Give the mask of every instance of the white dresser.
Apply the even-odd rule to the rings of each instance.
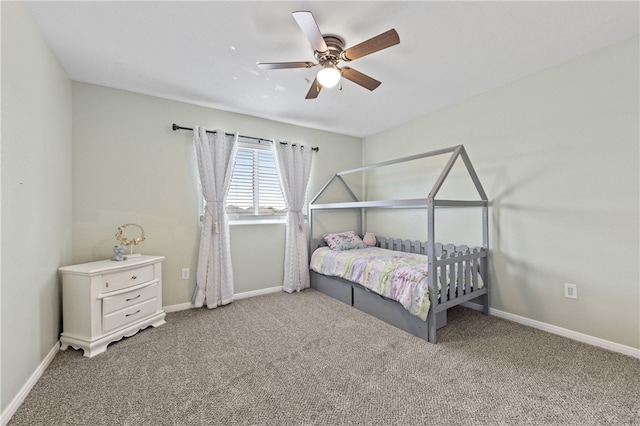
[[[61,349],[65,350],[70,346],[76,349],[83,349],[85,357],[92,357],[105,351],[109,343],[128,337],[149,326],[157,327],[165,323],[165,313],[162,308],[162,256],[142,256],[122,261],[106,260],[58,268],[62,276],[63,318],[63,331],[61,335]]]

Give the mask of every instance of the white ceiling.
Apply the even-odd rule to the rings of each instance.
[[[639,5],[637,1],[617,2],[519,2],[358,1],[354,2],[318,1],[187,1],[165,2],[148,1],[76,2],[45,1],[24,3],[72,80],[100,85],[360,137],[378,132],[584,54],[639,34]],[[256,67],[256,62],[314,61],[310,44],[290,14],[298,9],[312,11],[322,33],[340,35],[349,47],[394,27],[400,35],[400,44],[351,62],[349,66],[383,82],[379,88],[371,92],[349,81],[343,81],[342,88],[323,89],[316,100],[306,100],[305,96],[318,68],[262,71]]]

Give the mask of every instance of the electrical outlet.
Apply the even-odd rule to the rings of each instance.
[[[182,268],[181,275],[182,279],[184,280],[188,280],[190,275],[190,269],[188,268]]]
[[[577,286],[576,284],[564,283],[564,295],[566,298],[577,299]]]

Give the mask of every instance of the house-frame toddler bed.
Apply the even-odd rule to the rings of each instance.
[[[436,330],[446,324],[446,309],[473,300],[482,303],[484,315],[488,314],[488,199],[463,145],[451,147],[370,165],[337,173],[322,188],[309,204],[310,248],[311,253],[325,244],[323,239],[314,238],[314,214],[320,211],[355,211],[359,216],[359,235],[363,234],[366,209],[426,209],[427,241],[416,241],[377,237],[376,246],[393,251],[424,255],[426,265],[425,280],[428,290],[428,312],[424,320],[413,314],[397,301],[380,295],[367,286],[335,276],[319,273],[312,269],[310,273],[311,287],[432,343],[437,343]],[[451,155],[426,198],[370,201],[361,201],[348,186],[343,176],[385,166],[447,154]],[[482,213],[482,236],[483,242],[481,247],[437,243],[434,238],[436,229],[435,212],[437,208],[479,208]],[[480,199],[476,200],[448,200],[435,198],[458,158],[462,160]],[[352,200],[348,202],[322,203],[316,202],[333,182],[340,182]]]

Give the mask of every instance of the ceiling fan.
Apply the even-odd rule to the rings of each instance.
[[[339,83],[341,76],[371,91],[377,88],[382,83],[348,66],[338,67],[337,64],[341,61],[349,62],[400,43],[400,39],[395,29],[388,30],[359,44],[345,49],[343,39],[335,35],[323,35],[320,30],[311,12],[307,11],[297,11],[292,14],[297,23],[311,44],[317,63],[308,61],[267,63],[257,62],[259,68],[269,70],[273,69],[308,68],[320,65],[322,69],[317,74],[307,94],[305,99],[316,99],[322,87],[332,87]]]

